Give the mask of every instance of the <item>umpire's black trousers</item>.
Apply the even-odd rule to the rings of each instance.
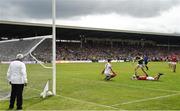
[[[23,95],[22,97],[23,92],[24,84],[11,84],[11,92],[10,103],[9,108],[13,108],[14,106],[15,100],[17,100],[16,105],[17,105],[17,109],[22,109],[23,99]]]

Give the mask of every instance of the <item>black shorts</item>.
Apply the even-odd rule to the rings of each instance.
[[[147,63],[149,62],[144,62],[145,65],[149,64]]]

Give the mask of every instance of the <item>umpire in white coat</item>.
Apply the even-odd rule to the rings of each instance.
[[[9,82],[11,85],[11,93],[10,102],[9,109],[13,109],[14,107],[15,100],[16,100],[17,110],[21,110],[22,109],[23,99],[23,95],[22,97],[23,91],[23,87],[27,85],[27,78],[26,67],[24,63],[22,62],[23,56],[22,54],[17,54],[16,59],[17,60],[12,61],[9,66],[7,73],[7,78]]]

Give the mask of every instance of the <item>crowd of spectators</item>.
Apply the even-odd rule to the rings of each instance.
[[[61,44],[57,46],[57,60],[105,60],[109,58],[115,60],[121,60],[130,61],[138,54],[136,53],[141,53],[148,56],[149,60],[154,61],[166,61],[170,55],[175,54],[179,59],[180,57],[180,51],[179,47],[173,48],[153,46],[129,46],[125,45],[113,46],[113,47],[109,45],[96,44],[94,45],[86,44],[85,43],[83,47],[80,47],[80,44],[76,43],[61,43]]]

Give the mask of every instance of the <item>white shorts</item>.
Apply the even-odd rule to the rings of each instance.
[[[138,67],[143,68],[145,66],[142,64],[137,64]]]
[[[145,79],[150,80],[154,80],[154,78],[152,77],[148,77]]]
[[[111,76],[111,74],[109,73],[103,73],[107,76]]]
[[[172,64],[172,62],[168,62],[168,64]]]
[[[175,62],[171,62],[172,65],[176,65],[178,63]]]

